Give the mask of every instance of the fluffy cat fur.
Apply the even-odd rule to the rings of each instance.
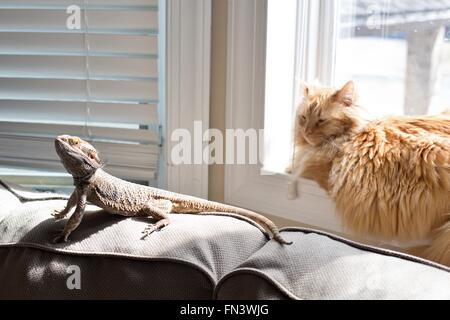
[[[350,81],[341,90],[329,87],[304,85],[304,98],[298,108],[295,121],[294,136],[296,148],[293,167],[287,170],[299,176],[315,180],[322,188],[326,190],[335,202],[337,211],[345,225],[359,234],[373,236],[384,239],[409,240],[421,240],[429,237],[433,240],[429,246],[413,249],[416,255],[450,266],[450,115],[430,117],[391,117],[379,120],[367,121],[360,116],[354,84]]]

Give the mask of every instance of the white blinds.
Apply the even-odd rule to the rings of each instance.
[[[97,146],[107,163],[110,172],[127,179],[148,181],[155,179],[159,152],[158,93],[160,86],[158,75],[158,0],[0,0],[0,164],[63,171],[54,150],[53,139],[58,134],[73,134],[90,140]],[[69,30],[66,26],[66,21],[70,14],[65,11],[69,5],[78,5],[81,9],[81,30]]]

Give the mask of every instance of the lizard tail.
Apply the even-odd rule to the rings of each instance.
[[[182,201],[173,207],[173,212],[186,213],[192,213],[204,215],[223,215],[232,216],[238,218],[243,217],[256,223],[258,227],[269,234],[273,240],[281,244],[289,245],[293,243],[286,240],[282,237],[278,228],[271,220],[258,213],[248,210],[236,207],[213,202],[211,201],[197,199],[194,206],[191,201],[189,204]]]
[[[238,211],[236,212],[258,223],[263,226],[266,231],[270,234],[272,239],[281,244],[287,245],[291,245],[292,243],[291,241],[287,241],[282,237],[278,228],[270,219],[252,211],[247,210],[238,208],[233,208]]]

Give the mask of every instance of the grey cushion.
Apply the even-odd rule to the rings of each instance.
[[[322,234],[306,229],[286,229],[282,233],[285,238],[294,242],[294,245],[281,247],[275,243],[269,242],[234,271],[223,278],[216,288],[215,296],[219,299],[354,299],[450,299],[450,269],[420,259],[389,251],[366,246],[327,234]]]
[[[285,238],[294,242],[292,246],[282,246],[272,241],[268,242],[264,234],[250,223],[229,217],[186,215],[171,215],[172,224],[160,232],[155,233],[145,240],[140,240],[141,232],[150,220],[144,218],[127,218],[110,215],[90,205],[80,227],[72,234],[70,244],[55,245],[50,241],[64,225],[65,221],[54,222],[51,213],[65,204],[62,200],[43,201],[49,195],[21,189],[15,186],[14,191],[27,198],[35,198],[41,201],[20,202],[10,191],[0,188],[0,298],[65,298],[194,299],[313,299],[450,299],[450,269],[412,257],[355,243],[335,236],[306,229],[287,229],[282,232]],[[75,265],[81,270],[81,290],[68,290],[66,283],[69,277],[68,268]]]
[[[4,188],[0,188],[0,284],[0,298],[88,298],[211,299],[218,280],[244,262],[247,258],[266,244],[267,238],[260,230],[250,223],[229,217],[188,215],[171,215],[172,223],[162,231],[154,233],[145,240],[141,240],[141,232],[151,220],[144,217],[136,218],[126,218],[105,213],[96,207],[90,206],[80,226],[74,231],[68,244],[55,245],[50,241],[63,227],[66,221],[55,222],[51,214],[53,210],[63,208],[65,204],[63,200],[21,202]],[[81,273],[81,290],[69,290],[65,284],[69,276],[68,267],[72,265],[79,266]],[[35,194],[34,198],[46,195]]]

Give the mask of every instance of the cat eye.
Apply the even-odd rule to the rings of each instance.
[[[319,119],[317,123],[319,124],[319,125],[324,123],[326,120],[324,119]]]

